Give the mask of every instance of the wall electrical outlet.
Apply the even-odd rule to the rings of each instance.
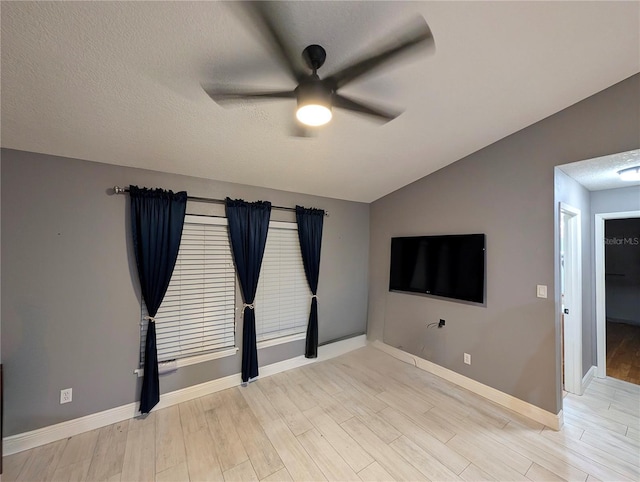
[[[60,391],[60,404],[68,403],[72,401],[72,388],[68,388]]]
[[[471,355],[467,353],[464,353],[464,357],[463,360],[465,364],[470,365],[471,365]]]

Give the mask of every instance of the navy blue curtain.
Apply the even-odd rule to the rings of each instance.
[[[321,247],[324,216],[325,212],[319,209],[307,208],[296,206],[296,216],[299,240],[306,277],[313,296],[312,298],[311,307],[306,337],[305,358],[317,358],[318,336],[318,329],[317,292],[319,273]]]
[[[256,340],[255,315],[253,304],[257,288],[261,266],[265,248],[271,209],[271,202],[260,202],[248,203],[242,200],[233,200],[226,198],[226,213],[233,256],[240,284],[244,305],[243,318],[242,381],[246,383],[249,379],[258,376],[258,366]]]
[[[131,216],[133,244],[142,294],[149,316],[148,328],[145,343],[144,376],[141,393],[140,411],[147,414],[160,400],[156,343],[155,316],[164,297],[172,275],[178,253],[184,222],[187,198],[187,192],[175,192],[158,189],[148,189],[130,185]]]

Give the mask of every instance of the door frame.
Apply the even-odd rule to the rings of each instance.
[[[568,392],[582,395],[582,346],[583,342],[582,303],[582,273],[581,210],[560,201],[559,205],[558,228],[558,235],[562,238],[562,230],[563,214],[567,216],[568,222],[567,240],[568,244],[565,259],[565,291],[570,292],[568,307],[571,315],[564,322],[564,389]],[[562,276],[562,249],[559,249],[558,254],[559,258],[558,265],[560,271],[559,275]],[[562,309],[562,299],[560,299],[558,304]],[[561,247],[561,238],[558,243]],[[562,319],[562,312],[559,317]]]
[[[637,218],[640,217],[640,210],[634,211],[626,211],[595,214],[594,227],[595,274],[595,299],[597,363],[596,374],[597,378],[606,378],[606,291],[605,268],[605,246],[604,242],[605,228],[605,221],[611,219]]]

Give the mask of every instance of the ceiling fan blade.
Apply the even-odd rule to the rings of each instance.
[[[269,41],[278,56],[281,63],[285,68],[293,79],[298,83],[308,76],[300,60],[300,55],[295,53],[294,49],[285,41],[285,37],[281,34],[287,30],[287,26],[277,20],[278,16],[275,14],[274,7],[275,2],[257,1],[244,2],[245,8],[254,19],[259,28],[262,30],[266,40]]]
[[[391,121],[401,114],[399,113],[394,113],[382,110],[382,109],[361,103],[361,102],[350,99],[339,94],[334,94],[332,106],[372,116],[384,122]]]
[[[210,87],[203,87],[205,91],[215,102],[220,104],[244,100],[260,100],[283,99],[291,98],[295,99],[296,95],[294,91],[249,91],[227,90]]]
[[[349,83],[379,67],[383,64],[418,46],[427,47],[435,47],[434,39],[430,29],[424,18],[420,16],[410,26],[397,35],[393,42],[391,42],[381,51],[370,56],[327,77],[325,81],[329,86],[335,90]]]

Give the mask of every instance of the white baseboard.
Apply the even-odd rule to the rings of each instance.
[[[562,410],[557,414],[552,413],[472,379],[436,364],[376,340],[370,345],[398,359],[453,383],[522,415],[545,425],[555,430],[559,430],[563,423]]]
[[[133,418],[140,415],[138,408],[140,402],[136,402],[31,431],[3,438],[3,455],[9,455],[92,430]],[[366,335],[361,335],[318,347],[318,358],[310,359],[301,356],[264,366],[259,368],[261,377],[267,377],[288,370],[332,358],[362,347],[367,346]],[[160,401],[153,409],[157,410],[216,392],[241,385],[241,374],[235,374],[161,395]]]
[[[585,389],[587,388],[595,376],[596,375],[597,367],[592,365],[584,376],[582,380],[581,389],[581,394],[584,394]]]

